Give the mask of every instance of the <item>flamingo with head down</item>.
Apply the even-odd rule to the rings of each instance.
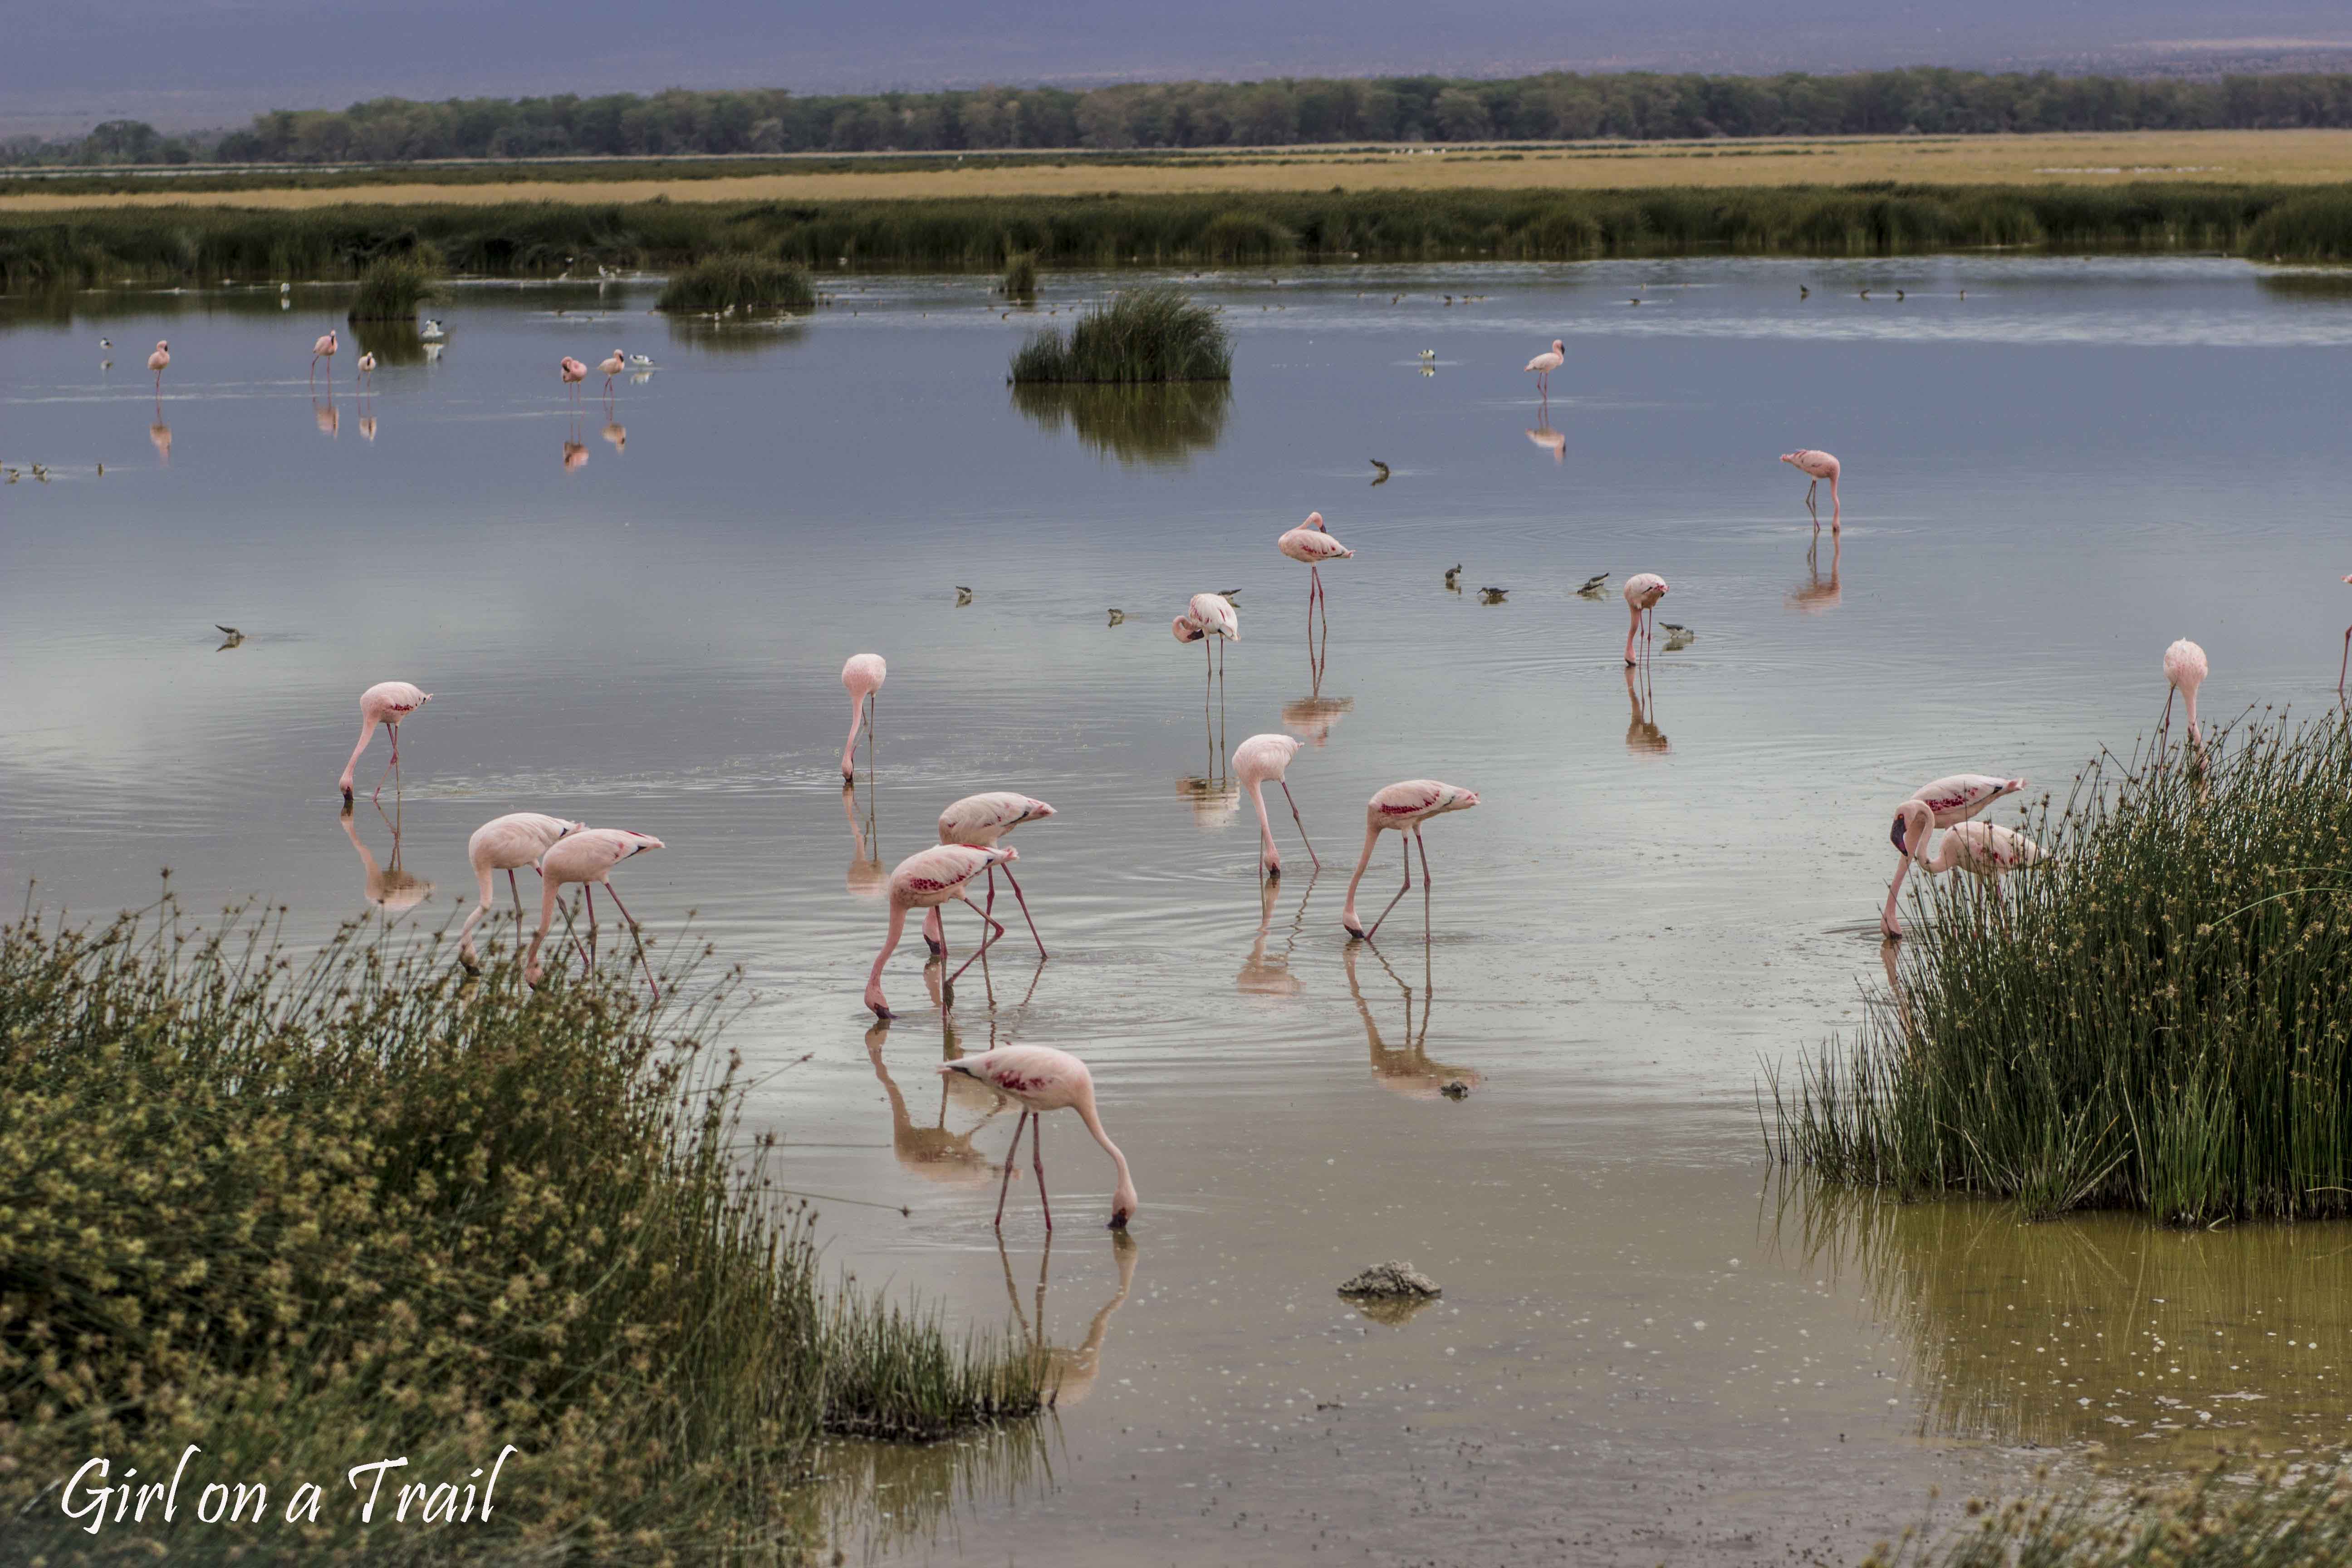
[[[1815,497],[1821,481],[1826,479],[1830,485],[1833,506],[1832,527],[1834,532],[1841,528],[1842,511],[1839,498],[1839,481],[1842,470],[1839,459],[1828,452],[1813,449],[1801,449],[1781,455],[1780,460],[1796,468],[1811,479],[1806,498],[1809,510],[1813,512],[1816,528],[1818,520]]]
[[[1635,665],[1634,639],[1637,633],[1643,633],[1644,647],[1650,639],[1645,631],[1644,618],[1670,589],[1666,580],[1655,574],[1643,573],[1628,578],[1622,589],[1622,595],[1631,613],[1628,637],[1623,655],[1623,662],[1630,667]]]
[[[551,926],[562,886],[582,883],[593,939],[597,924],[593,888],[603,884],[635,938],[639,927],[609,881],[610,873],[621,861],[643,852],[667,847],[658,838],[624,829],[582,829],[562,836],[540,856],[537,865],[542,879],[542,917],[526,955],[524,979],[536,987],[543,978],[539,952]],[[639,941],[637,952],[656,1001],[660,1000],[658,985]]]
[[[1250,795],[1259,817],[1262,840],[1260,871],[1269,879],[1279,879],[1282,868],[1262,791],[1264,782],[1276,782],[1282,789],[1316,869],[1319,872],[1319,857],[1313,850],[1284,774],[1303,743],[1293,736],[1265,732],[1248,738],[1234,750],[1233,760],[1234,775]]]
[[[2200,646],[2185,638],[2171,643],[2164,654],[2163,666],[2168,686],[2167,703],[2159,730],[2168,730],[2173,697],[2177,693],[2183,698],[2189,735],[2200,763],[2205,756],[2197,719],[2198,690],[2210,672],[2209,659]]]
[[[468,837],[468,858],[478,882],[478,903],[461,926],[460,962],[471,970],[478,962],[471,933],[475,926],[492,908],[494,874],[502,868],[507,872],[515,903],[518,931],[525,913],[515,875],[517,869],[536,865],[548,849],[563,837],[586,828],[586,824],[527,811],[496,817],[479,827]]]
[[[845,784],[855,783],[854,747],[862,723],[871,725],[872,714],[878,705],[877,693],[887,679],[887,667],[882,656],[868,653],[851,656],[842,668],[841,681],[853,698],[853,718],[842,758],[841,770]],[[874,741],[869,731],[869,776],[873,764]]]
[[[908,909],[934,910],[950,900],[962,901],[984,921],[983,940],[972,957],[976,959],[1006,930],[970,899],[967,883],[991,867],[1016,860],[1019,853],[1010,847],[941,845],[919,852],[899,863],[889,877],[889,918],[887,937],[873,964],[865,994],[865,1004],[879,1018],[894,1018],[881,987],[882,970],[902,937]]]
[[[1052,805],[1013,792],[992,792],[968,796],[950,805],[940,816],[938,826],[940,844],[991,847],[1020,825],[1056,815]],[[922,931],[928,947],[935,956],[944,952],[944,933],[939,909],[935,904],[928,910]],[[1048,956],[1027,908],[1024,895],[1009,863],[1003,867],[1037,944],[1041,959]],[[992,914],[994,865],[987,868],[988,899],[982,913]]]
[[[388,726],[392,750],[386,772],[397,767],[399,726],[404,719],[433,699],[431,695],[410,682],[386,681],[371,686],[362,695],[362,731],[338,784],[345,806],[350,806],[353,797],[353,778],[357,762],[380,725]],[[374,795],[380,798],[381,778]]]
[[[1024,1123],[1034,1119],[1032,1139],[1033,1162],[1048,1232],[1053,1227],[1044,1184],[1041,1144],[1043,1114],[1051,1110],[1073,1109],[1112,1161],[1118,1176],[1108,1228],[1123,1231],[1140,1205],[1126,1157],[1106,1132],[1097,1111],[1090,1070],[1079,1058],[1054,1047],[1024,1045],[1003,1047],[943,1063],[936,1069],[942,1075],[962,1075],[989,1085],[1014,1099],[1023,1108],[1007,1156],[995,1223],[1001,1230],[1005,1198]]]
[[[1411,852],[1404,855],[1404,884],[1370,929],[1364,927],[1355,913],[1356,890],[1372,856],[1380,831],[1398,830],[1402,841],[1408,833],[1420,851],[1424,873],[1425,910],[1430,878],[1421,825],[1436,815],[1469,809],[1480,804],[1476,793],[1433,779],[1407,780],[1383,788],[1372,796],[1367,805],[1367,830],[1361,858],[1349,883],[1343,910],[1343,926],[1352,937],[1370,939],[1411,886]]]
[[[2027,780],[1976,774],[1961,774],[1940,778],[1922,786],[1896,809],[1889,837],[1900,858],[1882,916],[1882,935],[1894,940],[1904,934],[1896,910],[1900,888],[1914,860],[1926,864],[1930,836],[1937,828],[1951,828],[1977,816],[1996,800],[2023,789]]]

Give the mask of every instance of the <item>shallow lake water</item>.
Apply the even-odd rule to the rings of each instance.
[[[760,1078],[750,1106],[842,1267],[1055,1348],[1066,1375],[1056,1419],[1037,1433],[921,1454],[843,1450],[842,1473],[887,1480],[842,1518],[871,1555],[1033,1563],[1706,1563],[1850,1558],[1969,1489],[2030,1483],[2035,1467],[2188,1467],[2224,1440],[2311,1451],[2342,1443],[2352,1235],[2334,1227],[2172,1235],[2110,1217],[2031,1226],[1983,1206],[1813,1201],[1774,1182],[1758,1118],[1766,1075],[1855,1022],[1884,973],[1875,928],[1892,803],[1947,772],[2021,773],[2061,797],[2084,758],[2146,735],[2163,706],[2162,647],[2193,636],[2212,656],[2204,712],[2332,702],[2346,620],[2342,438],[2352,290],[2221,260],[1979,258],[1858,264],[1738,260],[1218,273],[1189,281],[1234,329],[1231,395],[1015,399],[1003,372],[1024,334],[1114,285],[1107,275],[1050,274],[1037,311],[1006,310],[982,279],[839,277],[804,324],[722,331],[652,315],[650,287],[458,287],[440,353],[312,390],[308,344],[341,319],[333,289],[116,295],[1,311],[0,659],[0,884],[87,916],[152,900],[161,868],[192,908],[280,901],[304,941],[354,915],[440,923],[470,896],[466,835],[494,814],[538,808],[663,837],[615,879],[655,942],[709,941],[751,996],[728,1037]],[[876,1028],[859,995],[886,921],[881,882],[954,798],[992,788],[1040,795],[1059,812],[1013,837],[1046,962],[1021,921],[940,1007],[911,931],[885,978],[898,1021]],[[1105,1232],[1108,1166],[1071,1117],[1048,1124],[1051,1252],[1024,1157],[1001,1242],[990,1226],[1013,1110],[933,1073],[944,1055],[1017,1041],[1064,1046],[1089,1060],[1144,1203],[1129,1239]],[[1482,805],[1428,827],[1433,890],[1400,904],[1372,946],[1347,942],[1339,914],[1373,789],[1423,775],[1477,789]],[[365,685],[394,678],[436,693],[403,734],[401,777],[344,823],[334,789]],[[1255,814],[1220,759],[1265,731],[1307,740],[1289,774],[1321,871],[1273,801],[1286,875],[1260,887]],[[1312,509],[1358,553],[1327,570],[1328,640],[1307,643],[1305,573],[1273,544]],[[1630,679],[1620,583],[1649,570],[1673,584],[1658,616],[1696,635]],[[1360,1313],[1333,1288],[1385,1258],[1416,1263],[1445,1295],[1397,1321]],[[845,657],[885,654],[871,774],[844,795]],[[1238,588],[1221,696],[1167,625],[1193,592]],[[1813,531],[1785,450],[1813,445],[1845,460],[1843,531]],[[656,364],[572,405],[553,364],[619,348]],[[1518,366],[1557,335],[1570,345],[1547,405]],[[1395,889],[1392,836],[1365,879],[1370,916]],[[159,398],[142,363],[159,336],[174,356]],[[978,922],[948,919],[960,963]]]

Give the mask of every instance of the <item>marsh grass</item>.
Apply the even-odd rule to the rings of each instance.
[[[191,930],[169,902],[92,930],[30,919],[0,931],[0,1373],[1,1493],[14,1551],[71,1550],[75,1562],[170,1550],[173,1561],[418,1561],[571,1556],[786,1561],[802,1548],[789,1506],[828,1430],[932,1437],[1038,1412],[1038,1372],[1009,1340],[949,1340],[930,1317],[854,1288],[823,1286],[810,1209],[772,1190],[762,1149],[740,1136],[738,1066],[709,1047],[732,994],[674,968],[667,989],[700,1001],[652,1006],[617,965],[529,991],[502,959],[478,980],[447,962],[437,939],[345,930],[313,959],[296,959],[255,919]],[[155,1474],[192,1442],[204,1449],[189,1479],[268,1482],[272,1524],[257,1531],[149,1524],[86,1537],[50,1490],[93,1454]],[[408,1455],[406,1479],[461,1482],[512,1443],[494,1526],[360,1534],[341,1477],[365,1457]],[[278,1525],[278,1510],[302,1479],[331,1489],[320,1525]]]
[[[1015,354],[1011,374],[1013,383],[1145,384],[1229,381],[1232,356],[1227,333],[1213,309],[1192,302],[1180,289],[1157,285],[1126,290],[1088,309],[1066,332],[1049,328],[1033,334]]]
[[[413,322],[420,305],[436,296],[440,272],[438,256],[427,247],[417,247],[404,253],[381,257],[369,263],[362,273],[348,316],[349,321]]]
[[[1126,385],[1030,382],[1016,383],[1010,391],[1014,406],[1039,428],[1051,432],[1068,426],[1089,450],[1126,465],[1181,466],[1196,453],[1213,448],[1223,435],[1233,403],[1230,381]]]
[[[999,284],[999,291],[1008,299],[1025,303],[1034,301],[1038,290],[1040,273],[1036,254],[1033,251],[1022,250],[1011,254]]]
[[[665,284],[656,306],[665,312],[721,313],[806,309],[814,304],[814,292],[805,269],[768,257],[733,252],[703,258],[672,275]]]
[[[1857,1036],[1804,1059],[1787,1100],[1773,1084],[1779,1153],[1826,1179],[1916,1193],[1959,1191],[2011,1198],[2037,1215],[2084,1206],[2127,1206],[2183,1226],[2245,1216],[2306,1217],[2352,1214],[2352,724],[2333,716],[2297,727],[2263,717],[2209,735],[2210,764],[2197,768],[2181,747],[2128,761],[2105,754],[2081,775],[2062,814],[2032,827],[2053,861],[1989,889],[1963,875],[1941,879],[1925,894],[1930,916],[1903,942],[1895,994],[1876,1000]]]

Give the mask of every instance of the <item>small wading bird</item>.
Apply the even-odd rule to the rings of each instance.
[[[850,657],[842,668],[841,682],[853,698],[853,716],[840,767],[845,783],[855,782],[854,748],[862,723],[872,725],[872,712],[879,708],[877,694],[887,679],[887,663],[878,654],[861,654]],[[869,731],[868,776],[873,769],[874,740]]]
[[[526,811],[499,816],[482,825],[468,837],[468,857],[478,883],[478,904],[462,923],[459,959],[468,970],[479,967],[471,932],[476,925],[492,908],[494,872],[505,869],[514,899],[518,934],[526,915],[514,872],[520,868],[535,867],[546,851],[562,839],[586,827],[586,824]]]
[[[1634,638],[1637,632],[1642,634],[1645,647],[1650,639],[1643,619],[1669,590],[1668,582],[1655,574],[1643,573],[1627,579],[1621,594],[1631,613],[1628,637],[1623,655],[1624,663],[1629,666],[1635,664]]]
[[[1317,602],[1325,596],[1319,579],[1319,563],[1326,560],[1350,559],[1354,553],[1329,533],[1321,513],[1311,512],[1301,526],[1284,531],[1277,539],[1277,548],[1285,557],[1310,565],[1308,613],[1310,629]],[[1325,611],[1328,625],[1328,602],[1325,598]]]
[[[971,587],[963,585],[955,585],[957,606],[968,605],[972,602],[973,591]]]
[[[1492,586],[1483,586],[1478,590],[1482,604],[1497,605],[1504,602],[1510,589],[1507,587]]]
[[[1355,896],[1382,830],[1398,830],[1402,847],[1408,833],[1421,854],[1424,875],[1425,932],[1430,877],[1420,826],[1433,816],[1475,807],[1480,799],[1475,792],[1435,780],[1410,780],[1386,786],[1372,796],[1367,805],[1367,831],[1361,857],[1349,886],[1341,922],[1351,936],[1369,940],[1411,886],[1412,847],[1404,849],[1404,878],[1402,889],[1369,930],[1362,925],[1355,911]]]
[[[1116,626],[1123,623],[1126,618],[1126,612],[1117,607],[1110,607],[1108,611],[1108,626]],[[2348,633],[2347,637],[2352,637],[2352,633]]]
[[[652,368],[654,363],[649,355],[639,353],[634,353],[627,356],[628,363],[633,367],[643,369]]]
[[[421,341],[428,343],[442,342],[446,337],[446,331],[441,322],[436,319],[426,319],[420,329],[419,335]]]
[[[936,1068],[942,1076],[960,1075],[976,1079],[1014,1099],[1023,1108],[1007,1156],[994,1226],[1001,1229],[1004,1205],[1024,1122],[1034,1118],[1032,1138],[1033,1163],[1048,1231],[1053,1227],[1042,1168],[1042,1121],[1045,1111],[1073,1109],[1115,1164],[1117,1178],[1108,1228],[1123,1231],[1140,1206],[1126,1158],[1104,1130],[1097,1109],[1090,1072],[1083,1061],[1067,1052],[1041,1046],[1010,1046],[957,1058]]]
[[[1576,591],[1580,597],[1599,598],[1611,574],[1604,572],[1588,578]]]
[[[1280,784],[1314,866],[1319,872],[1319,857],[1313,850],[1303,826],[1303,820],[1286,785],[1286,772],[1303,742],[1289,735],[1265,733],[1248,738],[1234,750],[1233,760],[1234,775],[1252,798],[1260,821],[1262,842],[1260,869],[1266,878],[1279,878],[1282,868],[1262,792],[1263,783],[1270,781]]]
[[[346,808],[353,800],[353,775],[358,760],[365,751],[378,725],[388,726],[392,751],[386,773],[397,767],[399,727],[404,720],[431,700],[431,695],[410,682],[388,681],[370,686],[361,698],[362,727],[356,745],[338,783]],[[378,778],[373,798],[380,798],[382,777]]]
[[[1564,341],[1555,339],[1549,350],[1532,358],[1524,368],[1525,372],[1537,374],[1539,394],[1548,400],[1549,374],[1564,364]]]
[[[237,628],[215,623],[216,629],[222,633],[225,639],[215,651],[222,651],[237,647],[245,640],[245,634]]]
[[[1839,498],[1839,481],[1842,470],[1839,459],[1830,453],[1813,449],[1802,449],[1781,455],[1780,460],[1796,468],[1811,479],[1806,499],[1809,510],[1813,513],[1816,528],[1818,524],[1816,496],[1820,482],[1825,479],[1830,484],[1833,506],[1832,529],[1836,531],[1841,527],[1842,512]]]
[[[1172,635],[1180,643],[1204,642],[1204,657],[1208,654],[1207,642],[1217,639],[1221,657],[1223,641],[1239,641],[1237,614],[1228,594],[1202,593],[1192,596],[1187,613],[1175,617],[1171,623]]]
[[[378,363],[375,355],[371,352],[363,352],[355,363],[355,370],[362,390],[366,389]]]
[[[1940,778],[1922,786],[1897,807],[1888,837],[1900,857],[1882,917],[1882,935],[1899,939],[1903,933],[1896,910],[1900,889],[1912,861],[1927,864],[1929,837],[1936,828],[1948,829],[1969,821],[1998,799],[2025,788],[2026,779],[1965,773]]]
[[[171,363],[168,341],[159,341],[147,361],[147,367],[154,374],[156,393],[159,396],[162,374]]]
[[[1686,647],[1696,640],[1696,633],[1686,626],[1670,623],[1659,623],[1669,636],[1665,651],[1677,651]]]
[[[319,361],[322,358],[328,359],[331,385],[332,374],[331,360],[340,346],[337,332],[331,330],[329,333],[317,339],[314,344],[310,363],[311,379],[314,384]]]
[[[564,356],[560,360],[559,372],[560,381],[572,391],[573,400],[577,402],[579,384],[583,383],[587,374],[587,367],[583,363],[569,356]]]
[[[524,969],[525,983],[536,986],[543,976],[540,959],[541,946],[551,926],[562,889],[566,884],[582,883],[593,940],[597,926],[593,888],[604,884],[635,941],[639,928],[608,879],[617,863],[638,853],[667,847],[662,840],[625,829],[583,829],[563,836],[541,854],[537,865],[542,879],[542,916],[529,950]],[[658,984],[645,955],[641,939],[636,941],[636,950],[656,1002],[659,998]],[[585,971],[589,956],[583,949],[580,952]]]
[[[2189,735],[2200,764],[2204,757],[2201,738],[2197,721],[2197,694],[2210,668],[2202,647],[2185,638],[2169,645],[2164,656],[2163,666],[2168,685],[2165,713],[2160,724],[2160,732],[2168,731],[2173,696],[2177,692],[2183,698]]]
[[[628,362],[620,349],[616,348],[608,357],[599,363],[597,368],[605,377],[604,391],[608,399],[614,395],[614,380],[626,369]]]
[[[1458,593],[1460,588],[1459,576],[1464,568],[1462,563],[1457,563],[1444,573],[1444,581],[1446,588]],[[2348,633],[2347,637],[2352,637],[2352,633]]]
[[[950,900],[963,901],[983,919],[983,939],[972,956],[976,960],[1005,928],[974,904],[966,890],[970,880],[992,866],[1015,861],[1019,853],[1010,847],[942,845],[919,852],[900,862],[888,878],[889,918],[886,939],[871,969],[864,1003],[880,1019],[897,1016],[887,1005],[881,985],[882,970],[902,937],[908,909],[933,910]],[[952,975],[943,988],[943,999],[951,1001]],[[973,960],[968,959],[957,975]]]
[[[992,792],[968,796],[950,805],[938,819],[939,843],[989,848],[1020,825],[1055,816],[1055,808],[1047,803],[1013,792]],[[925,917],[923,934],[929,952],[935,956],[945,954],[944,931],[938,906],[932,906]],[[1028,922],[1042,959],[1047,955],[1009,863],[1003,868]],[[992,918],[994,867],[987,868],[988,897],[982,913]]]
[[[1390,466],[1378,459],[1369,459],[1378,475],[1370,482],[1375,487],[1387,482],[1391,476]]]

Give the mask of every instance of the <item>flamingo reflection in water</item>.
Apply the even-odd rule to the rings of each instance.
[[[340,410],[331,393],[327,399],[322,403],[314,400],[313,408],[315,424],[319,432],[331,438],[339,437],[341,418]]]
[[[627,437],[626,427],[615,421],[608,421],[601,429],[600,434],[603,439],[614,447],[616,455],[625,453]]]
[[[1292,952],[1304,929],[1306,897],[1302,897],[1279,955],[1270,955],[1266,951],[1279,883],[1270,879],[1261,881],[1261,922],[1255,932],[1254,943],[1236,977],[1237,990],[1244,994],[1285,998],[1301,994],[1304,984],[1289,967]],[[1307,884],[1310,893],[1314,879],[1310,876]]]
[[[1547,419],[1526,432],[1528,439],[1538,447],[1547,450],[1554,457],[1556,466],[1564,463],[1566,438],[1565,434],[1549,426]]]
[[[972,1146],[972,1139],[1009,1101],[1007,1098],[968,1079],[942,1078],[940,1106],[934,1125],[918,1125],[912,1117],[904,1096],[887,1069],[881,1050],[889,1030],[887,1022],[877,1020],[866,1036],[870,1063],[888,1101],[892,1119],[892,1149],[901,1167],[928,1180],[953,1185],[981,1186],[992,1173],[986,1154]],[[949,1131],[945,1124],[950,1102],[958,1085],[983,1095],[988,1107],[973,1129],[961,1133]]]
[[[1626,666],[1623,672],[1631,710],[1625,742],[1628,752],[1636,754],[1661,754],[1670,750],[1670,742],[1655,721],[1655,696],[1645,666],[1638,675],[1635,667]]]
[[[1052,1242],[1050,1230],[1041,1255],[1034,1293],[1034,1323],[1023,1310],[1009,1256],[1000,1235],[999,1247],[1008,1293],[1043,1385],[1050,1390],[1048,1403],[1050,1408],[1078,1405],[1089,1394],[1098,1377],[1099,1359],[1111,1318],[1131,1293],[1140,1247],[1132,1235],[1120,1229],[1110,1237],[1118,1282],[1116,1291],[1094,1315],[1087,1337],[1077,1347],[1049,1346],[1045,1340],[1045,1302]]]
[[[1842,532],[1833,532],[1832,560],[1826,580],[1822,576],[1818,562],[1818,538],[1816,531],[1806,553],[1809,579],[1791,591],[1788,596],[1790,605],[1802,613],[1818,614],[1836,606],[1841,602],[1840,564],[1842,551]]]
[[[173,437],[172,427],[159,417],[151,425],[149,433],[152,444],[158,456],[162,465],[168,467],[171,461]]]
[[[842,795],[845,816],[852,828],[854,855],[845,879],[845,890],[855,896],[867,898],[882,896],[887,890],[887,876],[881,863],[876,807],[869,807],[861,818],[855,784],[844,784]]]
[[[1342,952],[1350,994],[1367,1032],[1370,1069],[1378,1085],[1406,1099],[1427,1100],[1459,1098],[1446,1090],[1457,1083],[1465,1090],[1476,1087],[1482,1076],[1474,1069],[1431,1060],[1426,1052],[1426,1039],[1434,1000],[1433,984],[1428,969],[1429,952],[1424,947],[1424,980],[1420,991],[1422,1008],[1418,1030],[1413,1016],[1415,988],[1400,977],[1375,948],[1370,951],[1390,980],[1397,985],[1404,998],[1404,1027],[1402,1046],[1391,1047],[1384,1039],[1360,984],[1359,953],[1366,949],[1351,942]]]
[[[386,859],[381,865],[357,832],[353,813],[348,808],[339,814],[340,824],[360,858],[363,871],[364,896],[368,903],[390,914],[414,909],[429,896],[436,885],[406,870],[402,864],[402,827],[400,818],[400,795],[396,787],[394,813],[387,816],[378,808],[391,830],[391,847]]]

